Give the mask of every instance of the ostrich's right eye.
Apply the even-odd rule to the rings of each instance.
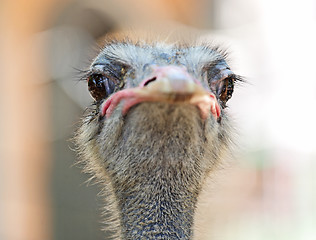
[[[92,97],[97,101],[99,101],[106,98],[114,92],[119,84],[119,81],[115,78],[111,76],[100,74],[93,74],[88,77],[88,89]]]

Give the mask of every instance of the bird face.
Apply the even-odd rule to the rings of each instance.
[[[92,63],[87,78],[88,88],[95,102],[83,121],[76,138],[79,149],[85,160],[86,171],[105,181],[104,176],[109,176],[117,190],[117,195],[124,194],[128,191],[136,191],[143,183],[147,182],[153,185],[165,178],[172,178],[180,184],[190,182],[190,186],[197,191],[209,171],[220,162],[221,157],[230,151],[232,126],[226,113],[226,103],[231,98],[235,83],[240,78],[231,71],[225,60],[225,54],[217,49],[206,46],[181,46],[157,44],[134,44],[126,42],[114,42],[105,46]]]
[[[239,78],[230,69],[225,60],[225,54],[216,49],[205,46],[180,46],[157,44],[134,44],[126,42],[114,42],[105,46],[93,62],[87,77],[88,87],[95,103],[84,119],[76,138],[79,150],[84,162],[86,172],[90,173],[100,182],[105,184],[104,194],[110,202],[108,212],[122,227],[123,239],[154,239],[158,236],[165,239],[191,239],[193,215],[198,195],[207,176],[218,164],[231,145],[231,131],[230,122],[226,113],[226,102],[231,98],[235,83]],[[113,212],[112,207],[118,210]]]
[[[215,49],[201,46],[188,47],[158,46],[139,46],[126,43],[117,43],[106,46],[92,64],[88,78],[88,83],[90,94],[95,100],[97,104],[100,117],[110,118],[113,112],[121,105],[121,115],[126,116],[131,108],[145,102],[162,102],[172,104],[179,104],[195,106],[199,110],[201,119],[204,121],[210,117],[220,123],[221,119],[221,109],[226,108],[226,103],[232,96],[234,85],[238,78],[230,69],[225,61],[225,55]]]

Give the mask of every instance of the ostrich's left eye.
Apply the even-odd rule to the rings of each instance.
[[[119,84],[119,80],[111,76],[100,74],[93,74],[88,77],[88,89],[92,97],[97,101],[99,101],[106,98],[114,92]]]
[[[216,90],[216,94],[221,101],[224,107],[226,106],[226,102],[231,98],[234,90],[234,85],[235,79],[231,76],[219,81]]]
[[[218,62],[218,63],[214,65],[206,66],[206,73],[207,81],[211,90],[216,96],[219,102],[224,109],[226,106],[227,101],[231,98],[234,90],[234,86],[236,82],[241,81],[241,77],[239,75],[235,75],[230,69],[226,62],[223,60]]]

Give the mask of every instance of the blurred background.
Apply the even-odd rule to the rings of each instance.
[[[98,50],[97,39],[107,33],[128,26],[136,26],[144,22],[171,20],[203,31],[207,38],[229,49],[232,69],[238,74],[245,76],[249,83],[238,88],[229,104],[231,114],[239,133],[238,138],[239,148],[236,152],[235,164],[227,169],[204,196],[199,208],[196,229],[197,239],[228,240],[262,240],[316,240],[316,76],[313,72],[316,68],[316,0],[310,0],[128,0],[92,0],[88,1],[74,0],[1,0],[0,5],[0,71],[1,75],[0,102],[0,240],[35,240],[104,239],[99,211],[101,204],[97,186],[87,186],[85,182],[88,178],[75,166],[76,156],[70,140],[85,109],[91,102],[85,83],[79,81],[78,69],[85,69]]]

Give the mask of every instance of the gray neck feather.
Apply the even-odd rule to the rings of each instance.
[[[179,105],[172,105],[160,103],[154,104],[144,103],[131,110],[126,117],[120,116],[120,109],[97,130],[94,130],[95,138],[98,145],[99,157],[95,157],[96,161],[87,162],[89,172],[100,172],[100,177],[96,174],[97,178],[102,178],[103,171],[111,183],[114,198],[116,202],[117,215],[120,228],[121,239],[193,239],[194,215],[197,199],[205,179],[218,160],[218,149],[226,145],[218,140],[218,128],[216,123],[211,121],[206,124],[201,120],[198,110],[192,106],[183,107]],[[90,146],[87,142],[81,145]],[[80,134],[78,138],[80,144]]]
[[[131,189],[126,192],[118,192],[117,196],[119,200],[119,206],[121,213],[122,234],[124,239],[192,239],[193,216],[196,202],[197,192],[192,192],[181,183],[177,184],[174,179],[163,179],[159,181],[153,178],[141,184],[141,188]]]
[[[160,109],[153,111],[153,104],[143,104],[132,110],[124,121],[124,125],[119,134],[115,154],[111,156],[107,170],[111,173],[115,192],[121,217],[122,233],[124,239],[192,239],[193,217],[198,194],[206,173],[202,166],[205,143],[203,137],[203,126],[198,111],[195,107],[187,108],[165,104],[156,104]],[[101,152],[108,153],[107,145]],[[151,111],[150,117],[143,113]]]

